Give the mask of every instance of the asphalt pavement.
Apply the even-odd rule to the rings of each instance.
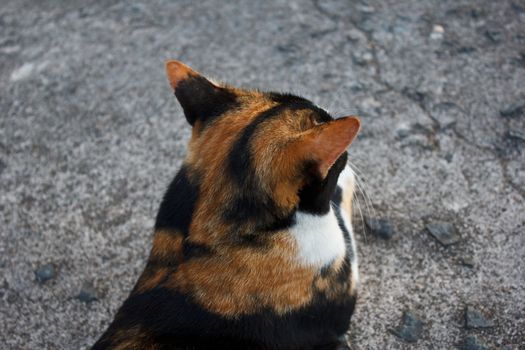
[[[349,334],[354,350],[381,349],[525,349],[525,3],[521,1],[418,1],[414,0],[362,1],[322,0],[312,1],[45,1],[3,0],[0,9],[0,339],[2,349],[87,349],[108,324],[140,274],[149,251],[155,214],[164,191],[183,159],[190,132],[165,78],[163,62],[175,58],[218,80],[245,87],[292,92],[303,95],[338,116],[360,115],[363,130],[350,149],[350,158],[362,186],[355,217],[361,276],[360,296]]]

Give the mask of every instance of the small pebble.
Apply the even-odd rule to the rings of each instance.
[[[436,222],[425,225],[427,230],[433,237],[437,239],[439,243],[446,247],[453,244],[459,242],[460,238],[458,234],[454,225],[450,223],[446,222]]]
[[[372,53],[368,52],[354,52],[352,56],[354,63],[355,63],[359,65],[365,65],[373,61],[374,58],[373,57]]]
[[[49,280],[55,277],[56,273],[53,264],[49,263],[42,266],[41,266],[34,271],[36,278],[39,283],[44,283]]]
[[[440,25],[434,25],[433,30],[433,32],[440,33],[444,33],[444,27]]]
[[[420,103],[424,102],[428,95],[424,92],[419,90],[412,87],[406,87],[402,89],[402,94],[406,96],[412,100],[418,103]]]
[[[362,100],[361,106],[366,110],[369,110],[379,108],[382,106],[380,102],[373,97],[369,97]]]
[[[403,139],[409,136],[410,136],[411,133],[410,126],[404,124],[400,124],[395,130],[396,135],[399,139]]]
[[[430,112],[432,116],[438,122],[440,130],[445,130],[453,127],[457,124],[457,120],[465,117],[464,113],[460,107],[454,103],[450,102],[443,102],[433,106]]]
[[[83,302],[88,303],[95,301],[99,299],[99,294],[98,292],[92,284],[86,282],[82,287],[79,293],[76,297],[79,300]]]
[[[423,323],[412,311],[408,310],[403,313],[402,320],[401,324],[395,329],[391,330],[392,333],[398,337],[408,342],[416,342],[420,337],[423,331]]]
[[[371,6],[363,5],[357,5],[356,7],[358,11],[369,14],[375,12],[375,8]]]
[[[511,139],[523,141],[525,141],[525,133],[519,132],[521,131],[509,130],[507,133],[507,137]]]
[[[479,340],[474,336],[472,335],[468,335],[462,343],[461,343],[456,347],[460,350],[489,350],[488,346]]]
[[[484,33],[485,37],[493,43],[496,44],[501,42],[503,38],[503,36],[502,32],[494,30],[486,30]]]
[[[518,104],[512,105],[505,109],[501,110],[500,111],[500,115],[501,117],[510,118],[514,118],[518,117],[523,116],[525,115],[525,103],[521,103],[523,104]]]
[[[390,224],[389,220],[381,218],[379,219],[370,218],[365,216],[364,219],[366,225],[371,232],[378,237],[384,239],[390,239],[394,235],[394,231]]]
[[[4,47],[0,48],[0,52],[4,53],[5,54],[9,54],[18,53],[16,52],[20,51],[21,47],[20,45],[9,45],[7,46],[2,46]]]
[[[467,267],[472,268],[475,266],[473,258],[470,256],[465,256],[461,257],[461,261],[460,259],[462,265]]]
[[[486,319],[484,315],[480,311],[476,309],[471,306],[467,306],[465,310],[465,327],[469,329],[482,328],[489,328],[493,326],[492,322]]]
[[[132,4],[131,7],[132,12],[141,13],[145,12],[145,7],[143,5],[139,4]]]
[[[440,25],[434,25],[433,28],[431,35],[430,33],[430,38],[434,40],[438,40],[443,38],[444,34],[444,27]]]
[[[10,81],[14,82],[17,81],[25,79],[30,77],[34,70],[35,66],[33,63],[24,63],[23,65],[11,72]]]

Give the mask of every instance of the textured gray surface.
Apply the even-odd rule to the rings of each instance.
[[[350,334],[355,349],[450,349],[472,334],[493,348],[525,349],[525,115],[525,4],[521,1],[428,1],[284,1],[274,2],[150,1],[135,5],[121,0],[108,7],[103,1],[3,1],[0,11],[0,344],[9,349],[83,349],[94,342],[127,294],[143,266],[148,252],[154,215],[165,188],[181,162],[190,132],[166,82],[162,62],[169,57],[179,59],[207,74],[236,85],[299,92],[338,115],[354,113],[362,117],[363,130],[351,150],[351,161],[357,166],[378,217],[389,217],[396,233],[388,242],[363,233],[360,220],[357,224],[362,280],[361,295]],[[388,331],[398,325],[404,310],[413,309],[425,323],[420,340],[413,344],[404,343]],[[461,237],[460,243],[444,248],[424,230],[426,224],[436,221],[453,222]],[[465,305],[473,305],[495,324],[484,330],[465,330],[463,323]],[[99,300],[87,304],[76,298],[83,285],[94,285]],[[55,277],[39,284],[34,271],[51,262]],[[473,269],[461,264],[464,258],[472,258]]]

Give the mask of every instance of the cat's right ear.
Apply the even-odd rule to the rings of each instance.
[[[322,179],[326,177],[331,167],[336,161],[346,150],[358,134],[360,127],[360,120],[356,117],[350,116],[330,121],[316,126],[304,132],[295,140],[288,145],[288,149],[294,159],[305,159],[315,164],[315,169]]]
[[[233,92],[226,88],[213,83],[186,65],[178,61],[170,60],[165,63],[167,76],[170,84],[174,91],[175,95],[182,107],[186,118],[189,124],[193,126],[198,121],[204,123],[222,114],[236,105],[236,96]]]

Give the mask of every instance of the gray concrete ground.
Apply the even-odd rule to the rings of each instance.
[[[96,340],[126,296],[143,266],[149,249],[153,220],[163,192],[181,162],[190,131],[164,77],[163,60],[177,58],[212,77],[246,87],[291,91],[305,95],[337,115],[360,114],[363,130],[351,149],[351,162],[355,164],[373,208],[361,196],[360,207],[366,216],[389,219],[395,233],[391,240],[383,240],[368,232],[365,236],[359,214],[356,219],[362,279],[360,298],[350,333],[354,349],[453,349],[471,336],[490,349],[525,349],[525,3],[521,1],[418,1],[414,0],[364,1],[146,1],[136,4],[126,1],[43,1],[3,0],[0,11],[0,343],[3,349],[84,349]],[[410,344],[391,333],[409,309],[424,323],[417,342]],[[453,224],[460,237],[457,243],[444,248],[425,231],[425,224],[442,221]],[[464,314],[467,305],[478,311],[492,327],[480,329],[465,329]],[[84,298],[77,297],[84,285]]]

